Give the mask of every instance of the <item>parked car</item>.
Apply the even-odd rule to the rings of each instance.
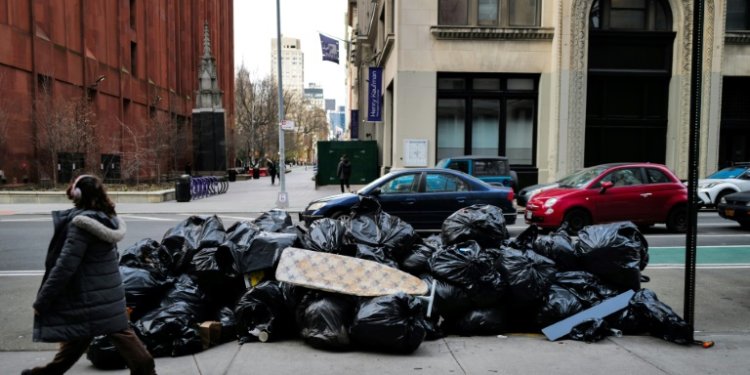
[[[515,194],[516,204],[521,207],[525,207],[528,202],[532,197],[540,192],[549,188],[553,188],[558,186],[559,182],[560,181],[549,183],[538,184],[527,186],[521,189]]]
[[[560,180],[557,187],[547,189],[533,196],[526,206],[525,221],[529,224],[533,223],[543,228],[554,229],[566,222],[570,233],[576,233],[586,225],[618,221],[631,221],[643,228],[658,223],[666,223],[668,230],[675,232],[684,232],[687,228],[687,187],[665,166],[660,164],[644,163],[611,163],[585,168]]]
[[[722,197],[717,206],[718,214],[725,219],[737,221],[743,229],[750,229],[750,191],[746,192],[740,192],[726,195]]]
[[[304,211],[300,213],[300,220],[308,225],[314,220],[325,217],[340,218],[348,216],[353,206],[360,201],[360,196],[369,196],[378,200],[383,210],[409,223],[417,230],[439,230],[446,218],[461,208],[477,204],[488,204],[502,208],[507,224],[515,223],[516,211],[513,205],[513,192],[510,188],[490,185],[470,175],[449,169],[435,168],[420,168],[393,171],[368,184],[356,193],[347,193],[326,197],[310,202]]]
[[[467,155],[465,156],[456,156],[442,159],[436,163],[436,168],[446,168],[460,171],[473,176],[481,180],[490,184],[510,187],[515,189],[518,185],[517,173],[511,170],[509,161],[507,157],[497,156],[477,156]]]
[[[697,192],[701,206],[708,207],[714,207],[718,204],[722,197],[733,193],[750,190],[750,163],[742,163],[722,169],[710,175],[705,179],[698,180]]]

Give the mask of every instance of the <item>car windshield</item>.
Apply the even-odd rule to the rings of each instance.
[[[584,169],[574,173],[558,181],[559,187],[564,188],[580,188],[586,185],[592,180],[601,174],[606,168],[601,166],[597,166]]]
[[[745,166],[741,167],[734,166],[736,167],[731,167],[725,168],[714,173],[707,178],[709,179],[730,179],[737,178],[745,172],[749,168]]]

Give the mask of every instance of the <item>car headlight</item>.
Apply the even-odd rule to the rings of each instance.
[[[326,204],[326,202],[317,202],[310,204],[307,208],[308,211],[315,211],[325,206]]]
[[[551,198],[547,200],[546,200],[543,206],[546,207],[551,207],[559,200],[556,198]]]
[[[718,182],[708,182],[710,183],[706,183],[699,185],[699,188],[708,189],[713,187],[719,184]]]
[[[725,204],[727,203],[725,197],[722,196],[719,202],[721,204]]]

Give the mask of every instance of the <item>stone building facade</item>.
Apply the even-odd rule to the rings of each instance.
[[[428,150],[427,167],[443,157],[458,154],[508,155],[523,184],[552,181],[582,167],[608,162],[647,161],[666,164],[683,178],[687,178],[693,17],[693,0],[349,0],[349,77],[352,110],[365,114],[368,105],[367,70],[373,66],[382,68],[383,122],[371,123],[359,116],[358,138],[370,133],[378,140],[382,168],[402,168],[407,139],[427,140]],[[750,96],[747,91],[750,75],[750,6],[746,0],[706,0],[705,10],[699,175],[703,176],[727,164],[750,160]]]

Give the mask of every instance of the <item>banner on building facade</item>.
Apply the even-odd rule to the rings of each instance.
[[[350,139],[359,139],[359,110],[351,110],[350,115]]]
[[[320,35],[322,54],[323,61],[330,61],[339,64],[339,45],[337,40],[326,36],[322,34],[318,34]]]
[[[369,67],[367,90],[368,105],[367,120],[369,122],[382,122],[382,68],[378,67]]]

